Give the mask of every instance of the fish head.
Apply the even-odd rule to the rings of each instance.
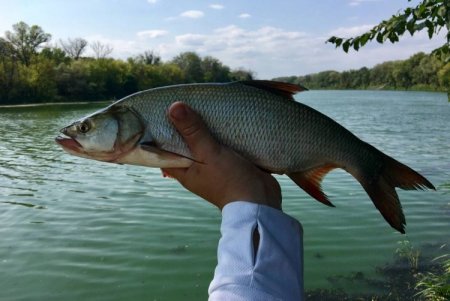
[[[110,162],[114,162],[119,158],[134,148],[144,133],[144,124],[139,115],[130,109],[125,107],[114,107],[112,106],[82,118],[76,121],[60,130],[61,134],[55,140],[64,150],[73,155],[86,158]]]

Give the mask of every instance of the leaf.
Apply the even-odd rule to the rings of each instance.
[[[429,20],[426,20],[425,23],[426,27],[427,25],[428,31],[428,35],[430,39],[432,38],[434,31],[434,27],[433,23]]]
[[[396,31],[399,35],[403,35],[406,30],[406,22],[404,21],[402,21],[398,23],[396,27]]]
[[[360,47],[360,37],[356,37],[353,41],[353,47],[355,51],[358,51]]]
[[[337,38],[339,39],[336,39],[335,43],[336,47],[338,47],[342,44],[343,40],[342,38]]]
[[[369,39],[370,38],[370,34],[369,33],[365,33],[367,34],[362,35],[360,40],[361,46],[361,47],[365,45]]]
[[[336,41],[337,37],[333,36],[331,37],[325,42],[329,42],[334,44]]]
[[[440,6],[437,12],[437,15],[443,18],[445,18],[446,13],[447,9],[446,10],[445,6],[441,6],[441,8]]]
[[[378,43],[383,43],[383,35],[381,32],[377,34],[376,39]]]
[[[350,39],[349,39],[345,41],[342,46],[344,51],[345,51],[347,54],[350,46]]]
[[[411,36],[413,36],[413,35],[415,31],[415,19],[414,21],[413,19],[409,21],[406,25],[407,30],[408,30]]]
[[[434,29],[429,27],[428,30],[428,34],[430,40],[432,38],[434,33]]]
[[[406,10],[405,8],[404,14],[406,18],[410,16],[412,12],[412,8],[407,8]]]
[[[445,22],[444,18],[440,17],[437,17],[435,21],[439,26],[445,26]]]
[[[388,36],[389,39],[391,43],[394,43],[399,41],[398,35],[394,32],[391,32]]]
[[[426,10],[426,6],[424,2],[422,2],[414,11],[414,15],[415,15],[417,19],[422,19]]]

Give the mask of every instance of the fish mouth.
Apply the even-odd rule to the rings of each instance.
[[[82,145],[79,143],[73,138],[63,134],[61,134],[55,138],[55,142],[60,145],[65,149],[75,152],[81,152],[82,148]]]

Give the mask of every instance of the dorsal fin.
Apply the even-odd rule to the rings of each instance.
[[[293,95],[299,92],[307,90],[306,88],[299,85],[288,83],[275,81],[263,80],[250,80],[246,81],[242,81],[238,82],[246,85],[255,87],[259,89],[265,90],[272,93],[286,97],[291,99]]]

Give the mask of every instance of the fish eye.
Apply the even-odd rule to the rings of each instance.
[[[88,132],[89,131],[91,127],[89,123],[85,121],[81,122],[78,126],[78,130],[79,132],[84,134]]]

